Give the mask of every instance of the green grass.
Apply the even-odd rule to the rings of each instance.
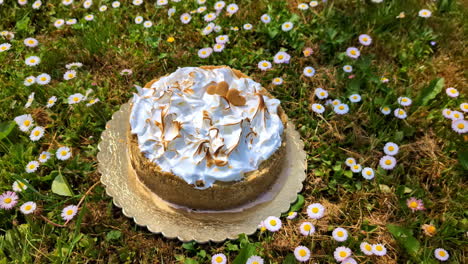
[[[267,263],[295,263],[292,253],[296,246],[305,245],[312,250],[312,263],[334,263],[333,252],[340,244],[350,247],[359,263],[437,263],[432,252],[438,247],[446,248],[451,256],[448,263],[463,263],[466,258],[466,233],[468,229],[466,184],[468,136],[455,133],[441,113],[444,108],[457,109],[462,102],[467,102],[466,40],[468,14],[462,3],[450,0],[428,1],[405,0],[385,1],[379,4],[357,0],[320,2],[318,7],[303,11],[297,9],[297,1],[238,0],[240,11],[230,18],[223,14],[214,21],[222,27],[222,31],[204,36],[199,33],[206,24],[201,14],[192,14],[192,21],[184,26],[179,19],[181,14],[198,8],[196,1],[183,0],[160,8],[151,0],[138,7],[125,0],[118,9],[111,8],[111,1],[97,1],[86,11],[80,2],[67,7],[56,1],[44,3],[38,11],[31,8],[32,1],[23,7],[12,1],[0,5],[0,30],[15,32],[14,40],[0,39],[0,43],[11,43],[13,48],[0,54],[0,192],[8,191],[16,179],[27,179],[29,188],[19,194],[19,204],[12,210],[0,210],[0,263],[209,263],[212,255],[222,252],[228,256],[229,263],[254,254],[263,256]],[[283,107],[300,132],[308,155],[308,176],[301,194],[305,200],[304,205],[295,205],[300,214],[294,221],[282,217],[283,227],[278,233],[258,232],[250,237],[240,236],[238,240],[207,244],[183,243],[152,234],[122,214],[100,184],[84,195],[99,179],[96,158],[100,136],[112,114],[136,92],[133,84],[142,85],[154,78],[172,72],[180,66],[228,65],[244,72],[260,83],[282,102]],[[347,115],[337,115],[328,109],[321,118],[310,110],[311,103],[325,102],[316,98],[313,91],[318,87],[325,88],[333,99],[337,98],[351,105]],[[308,217],[304,209],[313,202],[321,202],[327,209],[326,217],[315,222],[318,232],[312,237],[302,237],[298,231],[298,225]],[[44,150],[54,151],[60,146],[72,147],[73,157],[63,162],[53,157],[34,173],[26,173],[24,167]],[[16,126],[8,130],[15,116],[31,113],[36,123],[46,128],[45,136],[35,143]],[[378,166],[384,144],[391,141],[400,145],[396,169],[385,171]],[[380,107],[386,105],[396,109],[398,96],[407,96],[414,100],[405,120],[380,114]],[[348,170],[343,162],[350,156],[376,171],[375,180],[367,181]],[[224,51],[203,59],[197,56],[198,49],[214,45],[214,36],[227,33],[231,39]],[[292,57],[289,64],[276,65],[266,73],[257,68],[258,61],[269,60],[280,50],[286,50]],[[362,241],[385,244],[389,253],[383,257],[365,257],[358,248]],[[64,224],[59,214],[65,205],[76,204],[83,198],[79,213],[65,228],[45,222],[44,217],[59,225]],[[91,88],[100,102],[88,107],[83,103],[68,105],[67,98],[73,93],[84,93]],[[45,86],[23,84],[25,77],[41,73],[49,73],[53,80]],[[52,184],[59,174],[66,179],[71,191],[69,197],[52,192]],[[64,82],[65,65],[72,62],[84,63],[76,78]],[[351,238],[339,244],[331,238],[331,231],[338,226],[347,228]],[[412,213],[405,204],[409,197],[422,199],[427,210]],[[18,208],[25,201],[36,201],[39,209],[32,215],[23,215]],[[56,29],[52,23],[59,18],[78,18],[77,24]],[[354,61],[343,53],[350,45],[361,48],[361,57]],[[430,223],[436,226],[437,234],[431,238],[423,234],[420,226]],[[371,35],[374,42],[368,47],[361,46],[356,39],[363,33]],[[137,14],[153,22],[153,27],[147,29],[133,22]],[[35,67],[25,66],[24,59],[31,55],[39,56],[43,61]],[[24,47],[22,40],[33,36],[41,42],[37,48]],[[301,72],[305,66],[312,66],[318,71],[313,78],[304,77]],[[446,87],[455,87],[461,92],[458,98],[450,98],[445,93]],[[416,16],[421,8],[431,9],[432,17],[425,19]],[[288,32],[281,31],[281,24],[292,20],[295,28]],[[354,93],[360,93],[362,101],[353,105],[347,98]],[[57,102],[51,109],[44,107],[50,96],[58,96]],[[342,71],[344,64],[352,64],[354,79]],[[35,99],[30,108],[23,108],[31,91],[35,93]],[[262,24],[259,19],[266,12],[273,18],[270,24]],[[273,77],[283,77],[284,84],[276,87],[271,84]],[[170,19],[167,15],[168,6],[176,6],[176,14]],[[310,46],[314,52],[310,57],[303,57],[302,50]],[[127,68],[134,70],[131,76],[120,76],[120,71]],[[93,13],[95,17],[93,22],[84,21],[84,15]],[[253,31],[242,30],[243,23],[252,23]],[[109,7],[104,13],[97,10],[103,3]],[[206,5],[209,13],[215,1],[208,0]],[[405,12],[406,18],[396,19],[400,12]],[[168,43],[167,37],[174,37],[176,42]],[[389,83],[381,83],[382,76],[389,79]],[[239,32],[229,29],[238,26]]]

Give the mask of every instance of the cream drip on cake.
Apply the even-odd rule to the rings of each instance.
[[[134,94],[132,111],[130,117],[131,133],[137,135],[139,148],[146,157],[160,167],[162,171],[169,172],[184,179],[188,184],[193,184],[202,180],[204,184],[200,189],[208,188],[216,181],[228,182],[241,180],[245,173],[258,169],[261,162],[269,158],[281,145],[283,129],[283,124],[277,112],[280,101],[261,94],[262,86],[249,78],[239,78],[228,68],[203,69],[196,67],[184,67],[167,76],[162,77],[148,88],[137,87],[138,93]]]

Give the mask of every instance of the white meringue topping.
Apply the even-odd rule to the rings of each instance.
[[[204,186],[195,188],[204,189],[210,187],[216,181],[228,182],[241,180],[245,173],[258,169],[261,162],[269,158],[281,145],[283,129],[283,125],[277,111],[280,101],[260,94],[261,85],[249,78],[239,78],[228,68],[203,69],[196,67],[183,67],[178,69],[170,75],[162,77],[148,88],[137,87],[138,93],[134,94],[132,111],[130,117],[131,133],[137,135],[139,147],[144,156],[159,166],[163,171],[172,173],[182,178],[189,184],[194,184],[200,180],[204,182]],[[230,89],[237,89],[246,100],[245,105],[237,106],[229,103],[226,97],[206,92],[206,87],[214,82],[218,83],[223,81],[227,82]]]

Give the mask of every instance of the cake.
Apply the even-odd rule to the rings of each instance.
[[[151,191],[167,202],[177,205],[200,210],[223,210],[241,206],[254,200],[270,189],[278,177],[285,154],[285,129],[287,122],[287,117],[280,105],[280,101],[267,92],[261,85],[239,71],[225,66],[204,66],[200,67],[183,67],[170,74],[151,81],[142,88],[138,87],[131,103],[130,126],[128,133],[128,140],[131,164],[137,175],[139,181]]]

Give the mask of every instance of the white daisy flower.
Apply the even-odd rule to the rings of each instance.
[[[280,64],[283,63],[289,63],[290,58],[291,58],[289,54],[285,52],[281,51],[276,54],[275,53],[274,59],[274,63]]]
[[[336,106],[342,103],[341,102],[339,99],[338,99],[336,99],[332,101],[331,104],[334,108]]]
[[[213,30],[215,25],[214,23],[209,23],[202,31],[202,35],[206,35],[210,34]]]
[[[205,4],[206,2],[206,0],[197,0],[198,4]]]
[[[23,42],[25,46],[30,47],[36,47],[39,43],[37,39],[33,38],[25,38]]]
[[[449,256],[449,254],[446,250],[441,248],[437,248],[434,252],[434,254],[435,258],[436,258],[441,261],[445,261],[448,260]]]
[[[17,194],[15,192],[7,191],[0,195],[0,208],[3,209],[7,210],[11,209],[17,204],[18,198]]]
[[[216,17],[217,17],[215,13],[211,12],[211,13],[206,14],[204,17],[205,22],[210,22],[216,19]]]
[[[318,1],[311,1],[309,4],[310,7],[314,7],[318,6],[319,2],[318,4]]]
[[[3,52],[9,50],[11,48],[11,44],[7,43],[4,43],[0,44],[0,52]]]
[[[451,119],[452,117],[452,110],[448,109],[443,109],[442,113],[445,118]]]
[[[345,164],[349,167],[353,167],[352,166],[357,164],[355,159],[351,157],[349,157],[345,160]]]
[[[168,0],[158,0],[157,3],[157,5],[162,6],[164,6],[168,4]]]
[[[319,219],[323,217],[325,212],[325,207],[319,203],[312,203],[314,204],[310,204],[307,208],[307,213],[310,219]]]
[[[363,169],[361,173],[363,177],[367,180],[370,180],[374,178],[375,174],[373,169],[368,167],[367,167]]]
[[[271,17],[267,14],[263,14],[261,17],[261,21],[266,24],[271,22]]]
[[[67,6],[73,3],[73,0],[63,0],[62,3],[63,5]]]
[[[309,222],[304,222],[300,225],[299,229],[301,234],[305,236],[309,236],[315,233],[315,228],[313,224]]]
[[[114,1],[113,3],[112,1],[112,6],[113,8],[117,8],[120,7],[120,2],[118,1]]]
[[[382,0],[371,0],[371,2],[376,3],[381,3],[384,1]]]
[[[60,147],[56,152],[56,157],[60,160],[66,160],[70,158],[72,153],[71,152],[70,148],[66,147]]]
[[[250,257],[249,257],[246,262],[246,264],[264,264],[264,259],[259,256],[254,255]]]
[[[68,104],[74,104],[78,103],[82,101],[84,97],[81,93],[77,93],[70,95],[68,98]]]
[[[27,189],[28,188],[26,184],[23,182],[29,182],[25,179],[22,179],[22,181],[17,181],[19,180],[14,181],[12,185],[12,189],[16,192],[21,192]]]
[[[328,98],[328,94],[329,95],[327,91],[319,87],[320,88],[316,88],[314,92],[317,97],[317,98],[321,99],[325,99]]]
[[[99,7],[99,11],[101,12],[105,12],[107,10],[107,6],[105,5],[103,5]]]
[[[70,205],[66,207],[62,210],[61,216],[64,220],[68,221],[72,219],[76,214],[78,210],[78,207],[75,205]]]
[[[395,156],[398,152],[399,150],[399,146],[396,144],[392,142],[387,142],[384,147],[384,153],[391,156]]]
[[[340,263],[342,264],[358,264],[356,260],[354,258],[350,257],[347,258]]]
[[[28,76],[24,81],[24,85],[27,86],[29,86],[35,83],[36,79],[34,76]]]
[[[20,211],[25,215],[33,213],[36,209],[37,206],[35,202],[29,201],[20,206]]]
[[[176,10],[175,8],[169,8],[167,13],[169,18],[170,17],[171,17],[175,14]]]
[[[48,99],[46,107],[49,108],[53,106],[57,100],[57,97],[55,96],[53,96]]]
[[[63,19],[58,19],[54,22],[54,26],[57,28],[58,28],[62,27],[65,23],[65,20]]]
[[[298,9],[302,10],[306,10],[310,7],[308,5],[304,3],[300,3],[299,5],[298,3]]]
[[[383,156],[380,160],[379,163],[382,168],[386,170],[391,170],[395,167],[397,162],[395,158],[392,156],[391,156],[385,155],[387,156]]]
[[[152,27],[153,23],[150,21],[145,21],[143,24],[143,25],[145,28],[149,28]]]
[[[28,1],[26,0],[18,0],[18,3],[19,5],[23,5],[27,4]]]
[[[219,52],[223,51],[225,46],[223,45],[225,44],[221,44],[218,43],[214,44],[213,49],[214,52]]]
[[[100,101],[99,98],[92,98],[94,99],[90,99],[86,105],[88,107],[95,104],[96,103]]]
[[[68,25],[73,25],[77,23],[77,19],[73,18],[69,19],[66,21],[67,26]]]
[[[83,3],[83,7],[86,9],[90,8],[93,2],[91,0],[87,0]]]
[[[227,4],[223,1],[219,1],[214,4],[214,9],[218,11],[222,10],[225,6]]]
[[[303,73],[306,77],[311,77],[315,75],[315,69],[313,68],[314,67],[308,66],[304,68]]]
[[[70,80],[76,77],[76,71],[74,70],[68,70],[70,71],[66,71],[63,76],[64,80]]]
[[[365,34],[361,34],[359,37],[359,41],[362,45],[367,46],[368,46],[372,43],[372,39],[369,35]]]
[[[271,68],[272,66],[271,62],[264,60],[260,61],[258,64],[258,68],[263,71],[265,71]]]
[[[31,131],[30,135],[30,139],[33,141],[37,141],[41,138],[43,137],[45,129],[43,128],[45,127],[37,126]]]
[[[226,264],[227,262],[227,258],[224,254],[220,253],[218,254],[216,254],[212,256],[211,260],[211,264]]]
[[[51,153],[46,151],[43,151],[39,156],[38,161],[39,159],[39,162],[43,163],[47,162],[50,158],[51,157]]]
[[[366,242],[362,242],[360,245],[360,249],[364,254],[369,256],[374,254],[372,250],[372,245]]]
[[[223,44],[227,44],[225,43],[229,42],[229,36],[227,35],[219,35],[221,36],[217,36],[215,39],[216,43]]]
[[[458,111],[452,111],[449,118],[453,120],[453,121],[457,120],[464,119],[464,117],[463,113],[462,113]]]
[[[49,83],[51,79],[50,75],[46,73],[43,73],[39,75],[36,78],[36,82],[40,85],[45,85]]]
[[[29,173],[35,172],[39,166],[39,162],[35,161],[31,161],[26,165],[25,170],[28,174]]]
[[[397,100],[398,103],[403,106],[407,106],[411,105],[412,101],[410,98],[406,97],[399,97]]]
[[[400,119],[405,119],[407,116],[406,111],[402,109],[398,108],[394,110],[394,113],[395,117],[399,118]]]
[[[143,2],[143,0],[133,0],[132,4],[133,2],[133,6],[134,5],[138,6],[142,4]]]
[[[35,92],[32,92],[28,97],[28,99],[25,105],[25,108],[29,108],[33,102],[34,100]]]
[[[381,109],[380,109],[382,114],[387,115],[389,115],[391,113],[391,109],[387,106],[383,106],[385,107],[381,107]]]
[[[75,62],[67,64],[64,66],[68,69],[79,68],[83,66],[83,64],[79,62]]]
[[[450,87],[446,89],[446,94],[450,97],[454,98],[459,96],[459,91],[456,89],[452,87]]]
[[[460,109],[464,112],[468,112],[468,103],[461,103],[460,105]]]
[[[210,47],[206,47],[208,48],[203,48],[198,51],[198,56],[201,58],[206,58],[210,56],[213,51],[214,50]]]
[[[354,103],[362,101],[361,100],[361,96],[358,94],[353,94],[349,96],[349,100]]]
[[[195,11],[198,13],[204,13],[202,12],[206,11],[207,7],[206,6],[202,6],[200,7]]]
[[[356,59],[360,56],[360,52],[359,49],[358,49],[354,47],[350,47],[348,48],[347,48],[346,52],[347,56],[351,58]]]
[[[32,5],[32,8],[37,10],[38,9],[42,6],[42,2],[39,0],[35,1]]]
[[[372,250],[373,254],[377,255],[378,256],[384,256],[387,252],[387,250],[384,245],[380,244],[375,244],[373,245],[372,246]]]
[[[429,18],[431,15],[432,14],[430,10],[425,9],[421,9],[418,14],[421,17],[425,18]]]
[[[349,106],[346,104],[341,103],[341,104],[336,105],[334,108],[334,112],[340,115],[342,115],[348,113],[349,109]]]
[[[297,217],[298,213],[293,211],[292,211],[290,212],[289,212],[287,217],[286,218],[290,220],[295,219]]]
[[[234,3],[230,4],[226,7],[226,12],[230,15],[232,15],[236,13],[239,9],[238,5]]]
[[[344,71],[348,73],[352,72],[353,68],[351,65],[347,65],[343,66],[343,71]]]
[[[29,66],[34,66],[38,65],[41,61],[42,60],[38,57],[36,56],[31,56],[25,59],[25,64]]]
[[[316,113],[321,114],[325,111],[325,107],[324,106],[320,104],[314,103],[313,105],[312,103],[311,109],[312,107],[312,111],[314,111]]]
[[[339,227],[337,228],[335,228],[332,233],[333,238],[337,241],[340,242],[346,241],[348,237],[348,233],[346,229]]]
[[[292,28],[293,30],[294,25],[293,23],[288,21],[288,22],[283,23],[281,27],[281,29],[285,32],[287,32],[291,30]]]
[[[220,32],[221,30],[222,29],[220,25],[216,25],[214,28],[214,32]]]
[[[143,21],[144,20],[142,16],[137,16],[134,21],[135,21],[136,24],[141,24]]]
[[[281,220],[277,217],[273,216],[269,216],[263,221],[265,228],[271,232],[275,232],[279,230],[281,228],[282,224]]]
[[[459,119],[457,120],[452,121],[452,129],[456,132],[460,134],[464,134],[468,132],[468,122],[467,120]]]
[[[253,25],[249,23],[243,25],[244,30],[251,30],[253,27]]]
[[[14,118],[14,120],[17,124],[18,125],[20,130],[24,132],[26,132],[33,126],[34,122],[31,115],[29,114],[23,114],[25,115],[18,116]]]
[[[350,167],[350,168],[352,172],[357,173],[361,172],[362,168],[363,167],[359,164],[355,164]]]
[[[279,85],[283,84],[283,79],[281,77],[277,77],[273,79],[272,82],[274,85]]]
[[[190,22],[191,21],[191,17],[190,14],[186,13],[185,13],[181,15],[180,19],[183,24],[186,24]]]
[[[310,252],[310,251],[307,247],[303,246],[299,246],[295,248],[294,253],[295,258],[300,262],[305,262],[309,260],[311,255]]]
[[[336,261],[341,262],[345,260],[346,259],[351,256],[352,252],[350,251],[352,250],[346,247],[342,246],[337,248],[336,248],[334,252],[334,257]]]

